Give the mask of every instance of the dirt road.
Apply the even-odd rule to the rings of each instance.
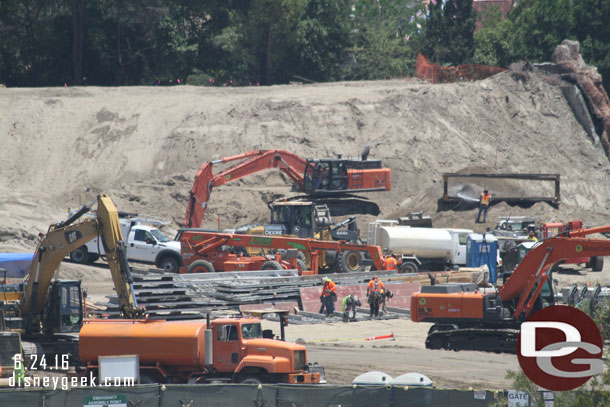
[[[348,384],[359,375],[368,371],[382,371],[393,377],[406,373],[415,372],[428,376],[437,387],[452,388],[478,388],[492,389],[509,387],[511,382],[505,378],[507,369],[518,370],[518,363],[515,355],[465,351],[457,352],[441,350],[425,350],[425,339],[430,323],[414,323],[407,319],[379,321],[366,321],[351,323],[337,322],[325,324],[305,325],[290,325],[287,329],[287,341],[303,339],[308,349],[308,357],[310,361],[317,361],[325,366],[328,382],[332,384]],[[364,341],[369,337],[389,334],[394,333],[395,340],[385,339],[374,341]],[[277,330],[277,324],[264,321],[265,328]]]

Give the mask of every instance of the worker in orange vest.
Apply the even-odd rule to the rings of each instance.
[[[325,308],[325,313],[327,317],[332,315],[334,311],[334,303],[336,300],[336,285],[330,278],[326,277],[323,281],[324,285],[323,286],[322,293],[320,297],[322,301]]]
[[[384,269],[387,270],[391,270],[396,271],[397,269],[398,262],[396,258],[396,255],[391,253],[391,254],[385,257],[384,260]]]
[[[476,223],[485,223],[486,221],[487,211],[491,201],[492,197],[493,196],[489,193],[487,188],[485,188],[479,199],[479,210],[477,218]],[[484,221],[480,222],[480,217],[482,212],[483,214],[483,220]]]
[[[370,308],[370,317],[372,318],[373,316],[377,317],[379,313],[379,306],[381,302],[381,296],[383,292],[384,288],[383,282],[379,280],[377,276],[374,276],[368,283],[367,291],[367,295]]]

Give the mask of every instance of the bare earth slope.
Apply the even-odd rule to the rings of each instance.
[[[438,85],[403,80],[242,88],[169,87],[0,89],[0,135],[3,147],[0,151],[0,240],[19,246],[45,228],[68,208],[92,200],[100,190],[111,195],[121,210],[143,212],[182,222],[192,178],[202,162],[255,149],[283,148],[306,157],[326,157],[339,153],[356,157],[367,143],[372,147],[371,158],[379,158],[393,170],[393,191],[370,196],[379,202],[385,218],[417,209],[434,215],[437,225],[473,226],[474,213],[452,212],[435,215],[436,201],[442,194],[442,172],[484,170],[496,172],[538,172],[562,174],[562,204],[559,212],[541,203],[530,210],[548,219],[585,218],[589,224],[601,223],[610,209],[605,198],[609,195],[607,159],[600,148],[596,148],[572,115],[558,87],[549,84],[534,76],[525,83],[514,80],[508,72],[483,81]],[[265,200],[289,192],[288,183],[277,172],[271,171],[215,189],[204,225],[215,225],[219,215],[222,228],[267,218]],[[493,207],[492,214],[519,213],[519,208]]]

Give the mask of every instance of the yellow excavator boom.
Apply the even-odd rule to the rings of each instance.
[[[124,316],[128,318],[135,318],[141,316],[144,310],[138,306],[135,298],[130,268],[126,260],[125,245],[121,231],[117,209],[109,197],[100,194],[97,199],[97,217],[93,219],[86,219],[78,223],[71,224],[91,209],[92,204],[84,206],[74,215],[67,220],[50,226],[47,234],[42,238],[37,247],[34,256],[24,295],[21,302],[21,315],[26,319],[26,330],[30,332],[36,332],[40,330],[41,311],[44,307],[50,284],[61,262],[69,253],[91,240],[100,234],[106,253],[107,259],[119,300],[120,308]]]

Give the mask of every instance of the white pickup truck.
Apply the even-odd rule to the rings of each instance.
[[[128,261],[148,263],[152,263],[168,272],[177,273],[182,262],[180,242],[168,239],[160,230],[152,226],[141,223],[142,221],[151,222],[148,219],[135,217],[120,217],[121,231],[126,242],[127,250],[127,257]],[[97,237],[70,253],[70,258],[73,262],[83,264],[89,264],[94,262],[100,258],[105,252],[102,243]]]

